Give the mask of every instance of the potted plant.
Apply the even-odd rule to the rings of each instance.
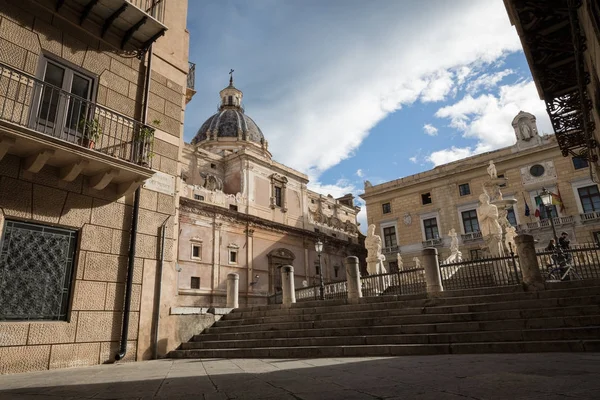
[[[87,148],[94,149],[96,143],[99,139],[102,132],[102,128],[97,118],[91,119],[82,118],[79,124],[79,128],[82,132],[82,137],[80,140],[80,145]]]
[[[146,167],[149,166],[149,161],[153,158],[154,154],[152,150],[153,146],[155,128],[144,125],[138,132],[135,140],[137,149],[138,159],[139,164]],[[160,126],[161,120],[153,120],[151,124],[156,127]]]

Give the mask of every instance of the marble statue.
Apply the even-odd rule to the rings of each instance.
[[[516,244],[514,239],[517,235],[516,231],[516,227],[510,226],[506,228],[505,237],[505,243],[506,249],[510,252],[511,250],[516,253]]]
[[[403,262],[402,257],[400,253],[397,253],[397,258],[398,270],[401,271],[404,269],[403,264]]]
[[[458,235],[453,227],[448,234],[451,239],[450,249],[451,253],[449,257],[445,261],[446,264],[460,262],[462,261],[462,254],[459,250],[458,241]]]
[[[382,241],[380,236],[375,234],[375,225],[371,224],[368,228],[367,236],[365,240],[365,246],[367,249],[368,253],[366,261],[367,261],[367,270],[369,274],[380,274],[386,272],[383,262],[385,261],[385,257],[382,253]]]
[[[365,180],[364,182],[364,186],[365,190],[367,188],[369,188],[373,186],[369,180]]]
[[[487,171],[491,179],[497,179],[497,171],[494,163],[493,160],[490,160],[489,165],[487,169]]]
[[[522,121],[520,125],[519,129],[521,137],[523,140],[527,141],[533,137],[531,129],[525,121]]]
[[[483,238],[492,256],[498,257],[502,255],[502,248],[501,244],[502,238],[502,228],[498,221],[499,215],[497,206],[490,204],[490,198],[486,193],[479,195],[480,205],[477,209],[477,215]]]
[[[415,263],[415,268],[422,268],[422,266],[419,258],[418,257],[414,257],[413,260]]]

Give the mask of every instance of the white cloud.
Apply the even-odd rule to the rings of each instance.
[[[507,76],[514,74],[514,71],[510,69],[505,69],[505,70],[489,74],[485,73],[480,75],[475,79],[471,81],[467,84],[466,89],[470,94],[474,94],[483,89],[488,90],[493,88],[503,79]]]
[[[431,136],[436,136],[438,132],[438,129],[432,125],[430,124],[425,124],[423,127],[424,132],[428,135]]]
[[[439,101],[455,92],[455,82],[462,83],[471,72],[471,63],[491,63],[506,54],[521,49],[518,36],[509,22],[502,2],[459,0],[450,3],[444,0],[410,1],[383,0],[378,2],[354,2],[348,7],[346,1],[303,4],[285,1],[272,9],[259,2],[244,3],[244,7],[234,2],[209,2],[211,7],[228,7],[226,12],[208,11],[191,4],[190,23],[194,26],[196,39],[192,53],[204,54],[206,45],[210,41],[215,53],[203,61],[203,74],[196,74],[196,87],[202,89],[186,109],[186,140],[190,140],[194,132],[213,111],[217,93],[226,83],[226,71],[235,65],[237,86],[244,91],[246,110],[262,129],[275,159],[303,172],[312,171],[317,175],[353,154],[372,128],[390,113],[416,101],[430,102]],[[218,31],[220,26],[237,26],[236,30]],[[206,14],[223,16],[217,21],[212,21]]]
[[[534,82],[528,81],[522,81],[511,85],[500,86],[498,95],[490,94],[485,94],[475,97],[468,95],[454,104],[439,109],[436,113],[436,117],[448,119],[450,126],[463,132],[463,137],[476,139],[475,147],[453,148],[432,152],[427,158],[433,165],[438,165],[476,154],[512,145],[517,141],[511,123],[520,110],[529,112],[536,116],[539,133],[551,133],[553,130],[545,108],[544,102],[539,99]]]
[[[364,177],[364,173],[362,169],[358,169],[356,172],[356,175],[359,177]]]
[[[417,163],[417,156],[412,156],[414,157],[410,157],[409,160],[414,163]]]

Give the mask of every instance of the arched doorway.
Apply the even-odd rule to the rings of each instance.
[[[295,256],[292,251],[284,248],[279,248],[269,252],[267,256],[269,263],[269,293],[273,294],[281,292],[281,267],[285,265],[292,265],[295,258]]]

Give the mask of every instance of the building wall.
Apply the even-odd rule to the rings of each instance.
[[[79,235],[67,322],[0,322],[0,373],[10,373],[112,362],[119,345],[133,201],[133,193],[118,198],[116,186],[111,184],[102,190],[90,189],[89,177],[81,175],[71,183],[59,180],[59,168],[46,165],[38,174],[23,170],[21,158],[8,154],[0,162],[0,218],[43,223],[47,225],[76,229]],[[40,54],[85,70],[97,81],[94,101],[129,117],[140,120],[143,95],[144,61],[116,49],[44,7],[56,3],[6,0],[0,3],[0,62],[31,75],[36,75]],[[168,309],[176,294],[176,275],[173,261],[177,235],[176,196],[142,188],[133,283],[132,307],[126,360],[146,359],[152,356],[152,328],[157,290],[155,286],[160,245],[159,227],[168,218],[165,258],[162,281],[162,316],[168,315]],[[166,2],[165,21],[170,30],[155,44],[148,121],[158,120],[154,143],[153,169],[174,177],[179,175],[178,162],[181,144],[187,67],[188,34],[185,28],[187,2]],[[160,328],[163,353],[179,343],[173,319],[164,318]],[[182,325],[195,325],[188,318],[182,318]]]

